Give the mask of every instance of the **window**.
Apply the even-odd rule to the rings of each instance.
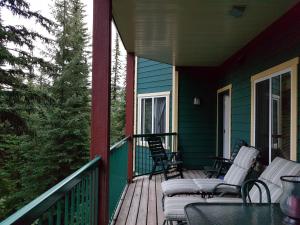
[[[251,77],[251,87],[252,91],[251,98],[251,144],[257,147],[260,151],[262,164],[268,164],[277,156],[292,160],[296,160],[297,156],[297,84],[297,71],[299,58],[293,59],[264,71]]]
[[[265,165],[269,163],[277,156],[290,159],[290,134],[291,112],[291,74],[289,71],[284,73],[284,72],[267,77],[262,80],[255,82],[255,92],[256,96],[255,105],[256,110],[255,113],[255,146],[261,151],[262,161]]]
[[[169,93],[153,93],[155,94],[139,95],[139,99],[138,128],[138,133],[142,134],[159,133],[165,133],[169,131]]]

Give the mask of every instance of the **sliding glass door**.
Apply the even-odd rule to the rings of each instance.
[[[290,159],[290,143],[291,137],[290,133],[291,127],[291,76],[290,72],[275,74],[263,79],[255,82],[255,146],[260,150],[263,164],[267,165],[277,156]]]

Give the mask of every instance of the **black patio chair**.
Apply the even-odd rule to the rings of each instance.
[[[242,198],[244,203],[252,203],[252,200],[250,195],[250,191],[254,186],[258,189],[259,193],[259,203],[263,203],[263,194],[266,194],[268,204],[271,204],[271,198],[270,191],[266,183],[261,180],[255,179],[251,179],[244,182],[241,188],[241,192]]]
[[[165,180],[176,177],[180,176],[182,179],[183,177],[182,169],[183,161],[179,160],[180,156],[178,152],[173,152],[167,153],[164,147],[163,146],[161,138],[157,136],[154,136],[147,139],[148,145],[153,161],[152,171],[151,172],[149,178],[150,179],[152,178],[153,174],[156,174],[156,168],[159,167],[161,168],[161,172],[163,172]],[[167,175],[172,172],[173,172],[173,174],[169,176]]]
[[[210,157],[210,159],[214,161],[213,166],[205,166],[204,168],[204,172],[207,176],[209,178],[214,177],[218,178],[221,176],[225,175],[232,164],[241,147],[244,146],[248,146],[247,142],[241,139],[238,139],[235,144],[232,150],[230,159],[217,156],[215,157]]]

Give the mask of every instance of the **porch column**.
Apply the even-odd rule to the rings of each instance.
[[[111,24],[112,20],[111,5],[112,5],[111,0],[94,0],[93,13],[93,51],[92,58],[93,56],[92,81],[92,102],[91,135],[91,140],[90,157],[93,158],[97,155],[101,156],[101,161],[99,171],[99,187],[98,194],[99,192],[98,207],[98,225],[107,225],[109,221],[109,201],[108,197],[109,189],[109,156],[110,134],[110,88],[111,54]]]
[[[126,84],[126,118],[125,135],[131,137],[129,138],[128,147],[128,181],[131,182],[133,178],[133,139],[132,137],[134,133],[134,92],[135,62],[135,57],[133,53],[127,53],[127,63]]]

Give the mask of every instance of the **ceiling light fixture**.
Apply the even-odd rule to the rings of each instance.
[[[231,9],[230,10],[229,14],[234,17],[237,18],[238,18],[242,17],[246,9],[246,5],[233,5]]]

